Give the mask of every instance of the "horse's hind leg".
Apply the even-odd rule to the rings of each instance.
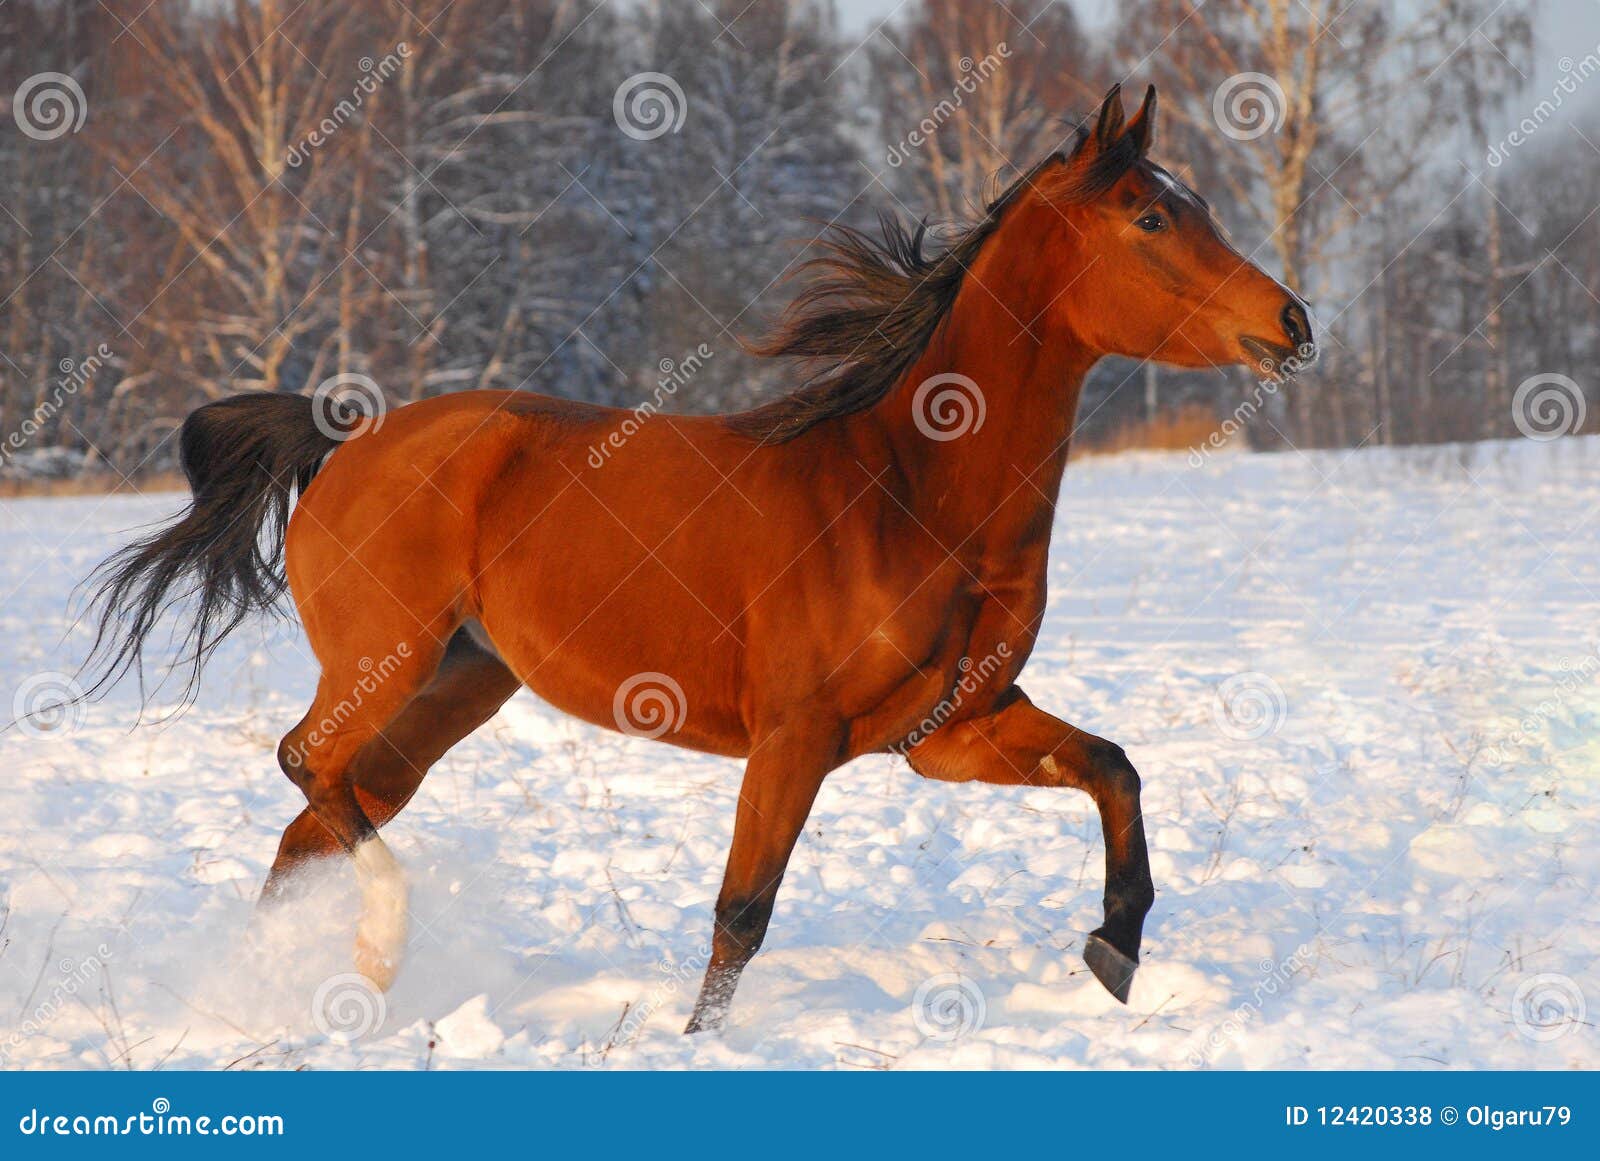
[[[375,826],[380,828],[400,812],[416,791],[430,767],[450,749],[494,715],[520,684],[498,657],[474,644],[464,628],[453,636],[436,673],[421,692],[357,754],[350,771],[358,801]],[[263,904],[281,898],[295,871],[316,860],[342,852],[342,845],[308,807],[286,828],[261,895]]]
[[[279,744],[279,762],[286,775],[302,790],[316,819],[352,857],[363,902],[356,942],[356,967],[379,987],[387,989],[397,971],[404,945],[407,923],[407,892],[403,873],[358,797],[354,777],[355,758],[429,682],[445,652],[444,641],[423,632],[419,638],[399,643],[377,663],[345,653],[330,663],[328,656],[311,710]],[[446,635],[455,627],[443,626]]]

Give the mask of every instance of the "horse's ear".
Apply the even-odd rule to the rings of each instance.
[[[1114,143],[1121,135],[1124,130],[1125,122],[1119,83],[1113,85],[1106,95],[1099,111],[1093,137],[1096,145],[1102,149]]]
[[[1157,104],[1157,92],[1154,85],[1150,85],[1140,108],[1126,126],[1125,131],[1136,143],[1140,157],[1147,155],[1153,142]]]
[[[1129,127],[1123,111],[1120,85],[1113,85],[1105,97],[1095,119],[1094,127],[1082,135],[1068,160],[1066,196],[1070,198],[1083,197],[1102,190],[1122,174],[1138,155],[1122,143]],[[1149,112],[1151,101],[1147,96],[1145,108],[1141,110],[1141,117]]]

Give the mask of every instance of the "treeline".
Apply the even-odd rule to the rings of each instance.
[[[944,219],[972,211],[992,184],[1062,143],[1068,125],[1119,77],[1161,85],[1165,122],[1157,152],[1209,194],[1237,241],[1312,299],[1328,342],[1324,366],[1244,427],[1255,444],[1345,445],[1514,435],[1512,395],[1527,375],[1557,372],[1583,381],[1600,350],[1600,225],[1593,212],[1600,154],[1558,123],[1511,148],[1493,136],[1507,116],[1548,96],[1524,91],[1531,37],[1525,7],[1444,0],[1407,27],[1389,6],[1267,0],[1141,0],[1120,6],[1111,27],[1084,28],[1069,6],[1038,0],[913,0],[872,35],[845,36],[828,4],[786,0],[610,5],[588,0],[349,0],[335,5],[272,0],[10,0],[0,13],[0,250],[0,472],[37,469],[42,460],[128,472],[171,464],[170,434],[193,405],[242,389],[307,390],[335,375],[370,377],[392,405],[443,392],[491,386],[693,411],[739,408],[793,385],[796,371],[743,353],[789,299],[790,275],[827,222],[868,225],[879,211]],[[1097,374],[1083,408],[1085,437],[1138,443],[1180,409],[1221,421],[1251,389],[1242,373],[1182,374],[1108,362]]]

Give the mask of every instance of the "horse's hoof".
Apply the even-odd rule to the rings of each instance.
[[[359,973],[367,978],[379,992],[388,992],[398,973],[399,965],[396,958],[386,953],[364,938],[358,937],[355,944],[354,965]]]
[[[1086,941],[1083,956],[1085,962],[1096,978],[1120,1003],[1127,1004],[1132,982],[1138,966],[1138,961],[1123,954],[1098,934],[1091,934]]]
[[[725,1025],[726,1014],[717,1012],[703,1012],[697,1009],[692,1015],[684,1030],[684,1035],[695,1035],[705,1033],[720,1033]]]

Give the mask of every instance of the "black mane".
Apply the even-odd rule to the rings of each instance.
[[[890,216],[880,216],[881,239],[850,227],[833,227],[819,244],[825,253],[799,267],[817,277],[795,300],[771,336],[751,350],[761,357],[794,356],[821,364],[798,390],[773,402],[725,418],[732,430],[766,443],[786,442],[824,421],[862,411],[884,398],[918,359],[952,307],[965,274],[1017,195],[1052,164],[1068,160],[1066,154],[1056,151],[1015,180],[988,203],[982,217],[959,228],[947,245],[932,254],[924,251],[930,230],[925,220],[912,229]],[[1108,189],[1140,158],[1136,147],[1124,140],[1102,151],[1054,196],[1061,200],[1084,200]],[[1075,153],[1088,135],[1080,129]]]

